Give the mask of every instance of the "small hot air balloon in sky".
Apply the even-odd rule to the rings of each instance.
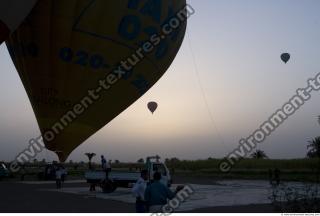
[[[149,102],[147,106],[148,106],[148,108],[152,114],[155,112],[158,107],[158,104],[155,102]]]
[[[7,47],[22,81],[32,105],[45,144],[48,149],[57,153],[60,161],[65,161],[71,152],[87,139],[136,101],[158,81],[167,70],[173,61],[184,39],[187,22],[175,19],[173,23],[177,28],[170,29],[167,25],[165,36],[163,28],[177,13],[186,11],[186,0],[112,0],[41,0],[36,4],[31,13],[7,41]]]
[[[29,13],[34,6],[37,0],[23,0],[25,1],[17,0],[1,0],[0,5],[0,44],[8,38],[9,34],[13,32],[21,23]]]
[[[287,63],[290,59],[290,54],[288,53],[283,53],[281,56],[281,60],[285,63]]]

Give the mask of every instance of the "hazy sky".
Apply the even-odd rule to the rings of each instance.
[[[93,152],[106,155],[110,159],[118,159],[124,161],[132,161],[145,156],[158,154],[164,158],[174,156],[186,159],[196,159],[212,157],[222,158],[231,150],[236,147],[240,138],[249,136],[262,123],[294,95],[297,88],[305,87],[307,79],[315,76],[320,70],[320,12],[320,1],[316,0],[189,0],[197,13],[189,19],[188,34],[175,61],[161,80],[145,95],[110,123],[75,150],[69,158],[75,160],[86,160],[82,153]],[[0,48],[0,65],[1,69],[0,90],[0,143],[1,147],[0,160],[11,160],[26,147],[29,139],[40,134],[31,106],[21,82],[3,44]],[[311,100],[286,122],[259,147],[272,158],[293,158],[305,156],[307,141],[320,134],[320,127],[317,123],[317,115],[320,115],[320,92],[313,94]],[[153,116],[148,112],[146,105],[151,99],[159,102],[159,108]],[[289,52],[292,57],[289,63],[285,64],[279,59],[282,52]],[[56,159],[54,155],[46,151],[37,158]],[[199,80],[193,62],[192,53],[198,66]],[[203,88],[208,103],[206,107],[201,88]],[[210,117],[209,110],[212,114],[213,122]]]

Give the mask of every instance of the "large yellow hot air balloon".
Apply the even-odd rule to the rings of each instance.
[[[6,40],[10,33],[14,31],[21,23],[29,13],[35,4],[37,0],[27,0],[23,1],[19,0],[1,0],[0,3],[0,44],[4,41]]]
[[[39,0],[32,12],[25,21],[7,42],[7,46],[13,60],[30,99],[45,143],[47,148],[57,153],[61,161],[64,161],[75,148],[119,114],[134,102],[157,82],[173,61],[181,45],[185,34],[186,20],[185,0],[55,0]]]

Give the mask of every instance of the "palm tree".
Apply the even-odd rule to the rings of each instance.
[[[268,157],[264,151],[260,150],[257,150],[251,154],[251,157],[254,159],[264,159],[268,158]]]
[[[94,153],[85,153],[85,154],[88,158],[89,161],[88,166],[89,164],[89,169],[92,169],[92,163],[91,162],[93,157],[97,155]]]
[[[308,144],[307,148],[310,149],[307,153],[307,157],[312,158],[317,158],[319,162],[320,160],[320,137],[317,137],[310,141],[309,142],[309,146]],[[317,181],[319,184],[320,180],[320,163],[318,163],[317,172]],[[320,116],[318,116],[318,122],[320,125]]]
[[[141,158],[136,162],[139,163],[144,163],[144,159],[142,158]]]
[[[307,154],[307,157],[312,158],[320,158],[320,137],[317,137],[312,140],[308,142],[310,144],[306,147],[309,149],[310,149]]]

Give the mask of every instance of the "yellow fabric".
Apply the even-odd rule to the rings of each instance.
[[[36,116],[42,135],[60,122],[62,117],[84,98],[88,94],[88,90],[96,89],[99,85],[99,80],[103,79],[117,67],[121,61],[126,59],[136,52],[142,43],[150,38],[152,31],[159,33],[162,25],[169,18],[185,6],[186,0],[49,0],[39,0],[32,12],[26,20],[11,37],[7,44],[10,53],[27,92]],[[72,151],[84,141],[122,112],[157,82],[169,67],[176,55],[184,38],[186,22],[179,29],[177,35],[171,35],[152,51],[123,78],[117,82],[107,91],[101,91],[100,98],[91,105],[55,136],[53,141],[45,141],[47,148],[57,153],[61,161],[65,160]]]

